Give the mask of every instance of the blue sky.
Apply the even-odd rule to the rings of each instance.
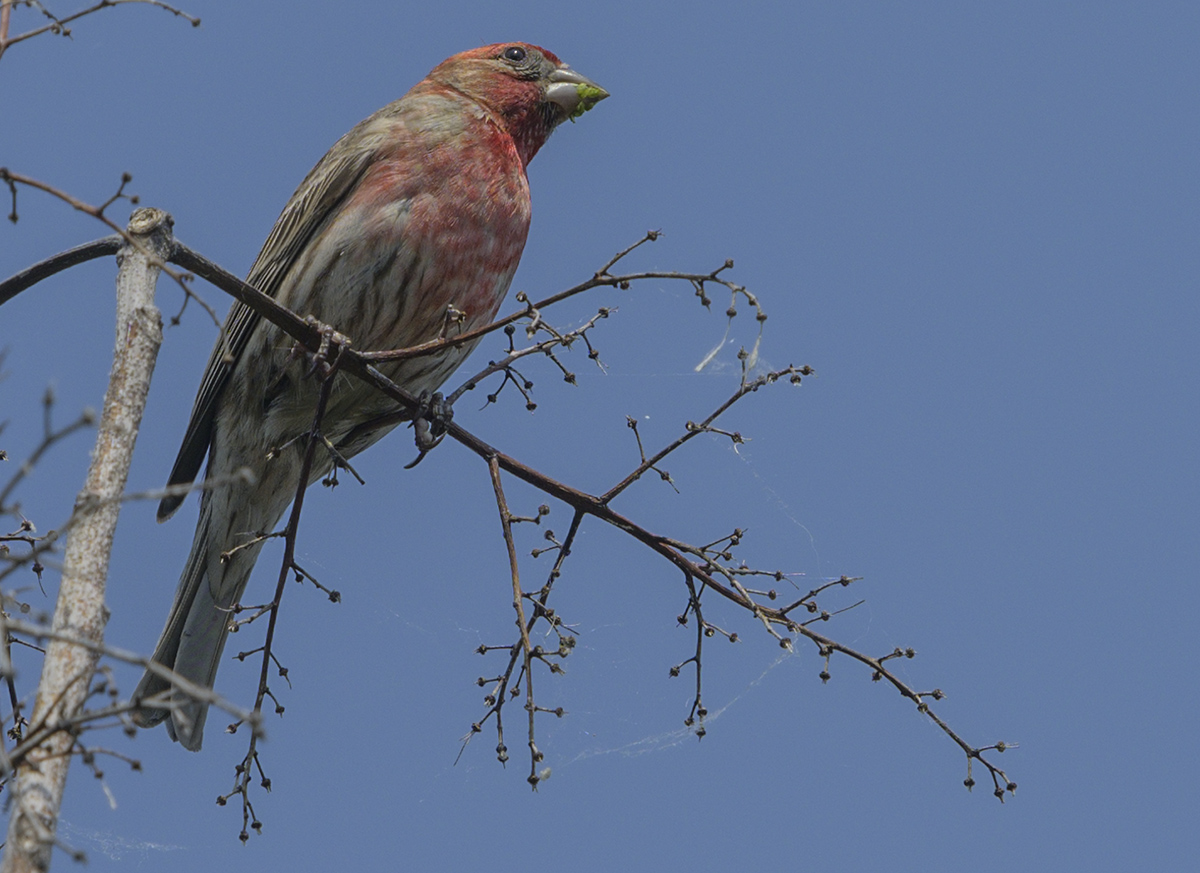
[[[344,595],[336,607],[310,589],[289,589],[278,650],[293,679],[263,752],[274,791],[255,800],[265,833],[240,846],[238,811],[212,802],[230,787],[245,739],[210,730],[202,754],[187,755],[158,731],[103,742],[142,761],[143,773],[106,766],[107,794],[85,771],[73,772],[61,835],[90,853],[91,869],[462,869],[525,870],[533,862],[583,870],[805,867],[849,870],[1178,869],[1195,860],[1198,696],[1191,664],[1197,607],[1197,389],[1200,11],[1193,3],[740,3],[469,4],[193,4],[198,30],[153,8],[123,7],[77,22],[72,40],[41,36],[0,58],[0,164],[99,202],[127,170],[143,203],[171,211],[181,240],[243,274],[293,187],[340,134],[458,50],[510,38],[542,43],[614,96],[555,135],[531,166],[535,224],[514,287],[540,297],[582,279],[651,227],[665,236],[630,262],[640,269],[710,270],[728,258],[770,315],[761,356],[766,365],[811,364],[819,375],[748,398],[726,422],[753,439],[735,454],[721,438],[701,439],[667,465],[681,492],[645,480],[617,508],[675,537],[701,542],[747,527],[743,556],[753,564],[803,573],[801,586],[844,574],[865,577],[847,596],[868,601],[828,627],[841,641],[876,654],[911,645],[920,655],[896,668],[914,685],[948,692],[937,711],[972,743],[1020,743],[1000,760],[1021,788],[1003,807],[982,788],[966,793],[962,754],[932,725],[849,661],[835,659],[828,685],[812,648],[786,655],[747,617],[714,604],[712,618],[741,637],[706,654],[707,737],[682,735],[691,681],[667,676],[694,643],[673,621],[686,602],[676,572],[610,531],[588,524],[562,581],[558,609],[581,635],[563,678],[541,680],[542,701],[569,714],[540,724],[539,744],[554,775],[532,795],[515,734],[512,764],[501,769],[485,731],[454,765],[460,738],[483,710],[475,678],[497,669],[474,648],[512,642],[511,593],[485,467],[451,444],[410,472],[411,442],[398,432],[355,463],[369,483],[313,492],[305,514],[299,560]],[[601,304],[620,307],[595,335],[608,375],[577,355],[578,387],[534,363],[538,410],[460,404],[455,419],[507,451],[587,490],[609,486],[637,460],[624,417],[637,416],[646,444],[659,446],[734,390],[737,345],[754,340],[747,318],[706,373],[692,368],[724,335],[723,301],[706,314],[684,286],[654,281],[563,308],[559,323],[576,324]],[[55,385],[60,421],[101,400],[111,349],[111,263],[94,263],[27,293],[0,310],[2,448],[19,461],[37,441],[43,388]],[[125,508],[110,579],[110,642],[148,652],[162,623],[192,533],[195,505],[160,527],[148,503]],[[169,470],[215,330],[194,306],[166,337],[129,487],[157,488]],[[19,224],[0,227],[0,275],[102,233],[99,225],[44,196],[22,190]],[[21,499],[42,530],[61,522],[82,479],[88,441],[78,437],[40,467]],[[257,668],[225,665],[218,689],[248,700]],[[530,512],[542,498],[511,484],[513,508]],[[263,599],[275,572],[265,554],[254,584]],[[164,281],[160,304],[171,315],[180,295]],[[563,531],[570,516],[555,505],[550,526]],[[522,530],[524,552],[543,543]]]

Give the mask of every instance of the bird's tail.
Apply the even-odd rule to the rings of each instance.
[[[212,689],[232,617],[230,607],[244,589],[257,555],[244,555],[250,560],[233,560],[223,564],[212,549],[210,500],[204,498],[191,551],[180,579],[174,602],[152,659],[192,683],[205,689]],[[171,738],[193,752],[200,750],[209,703],[200,701],[167,679],[148,669],[136,689],[134,699],[146,702],[132,713],[133,722],[141,727],[151,727],[165,721]],[[233,594],[228,603],[217,603],[213,589]],[[212,584],[211,575],[214,571],[220,577],[217,585]],[[242,578],[230,578],[236,573]]]

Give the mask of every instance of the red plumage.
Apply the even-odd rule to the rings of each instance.
[[[284,209],[249,274],[248,281],[302,316],[310,315],[348,335],[359,350],[409,347],[436,338],[447,330],[468,330],[490,322],[505,297],[525,243],[531,215],[526,166],[559,123],[581,113],[607,94],[541,48],[520,42],[481,47],[446,60],[399,100],[378,111],[343,136],[307,176]],[[169,484],[191,483],[208,454],[208,477],[226,476],[245,466],[255,474],[255,484],[235,483],[203,492],[194,542],[154,659],[201,686],[212,687],[234,605],[241,598],[261,546],[240,549],[224,563],[220,555],[274,527],[294,496],[301,468],[302,436],[311,425],[319,384],[305,377],[305,362],[288,359],[291,339],[238,303],[226,319],[227,345],[219,341],[210,358]],[[376,424],[396,406],[352,377],[338,376],[328,403],[323,431],[346,458],[380,439],[396,423]],[[135,692],[147,704],[135,714],[136,723],[148,727],[166,720],[170,734],[189,749],[199,750],[207,707],[148,671]],[[389,376],[414,394],[435,390],[472,350],[466,345],[385,367]],[[310,482],[325,475],[332,465],[328,453],[318,451]],[[159,507],[160,521],[172,515],[182,498],[166,498]],[[448,326],[450,310],[462,313],[461,326]]]

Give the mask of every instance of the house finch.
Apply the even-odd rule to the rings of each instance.
[[[373,114],[341,138],[306,177],[285,207],[249,273],[248,281],[298,314],[312,316],[348,335],[359,350],[410,347],[458,329],[471,330],[492,320],[509,287],[526,240],[531,211],[526,166],[558,124],[589,109],[608,94],[536,45],[506,42],[461,53],[443,62],[402,98]],[[224,484],[203,493],[195,538],[153,659],[199,685],[211,689],[232,618],[260,550],[254,533],[272,529],[291,501],[299,482],[306,432],[310,429],[320,382],[306,377],[305,363],[289,356],[290,338],[237,302],[211,355],[169,484],[192,483],[206,454],[210,479],[248,467],[256,481]],[[329,398],[322,432],[347,459],[393,428],[395,404],[350,376],[338,375]],[[144,728],[166,721],[170,736],[190,750],[199,750],[208,706],[147,671],[134,697],[148,702],[133,717]],[[474,343],[385,366],[386,374],[413,394],[434,390],[460,365]],[[317,450],[309,484],[332,469],[330,453]],[[158,520],[170,518],[183,499],[169,496],[159,505]]]

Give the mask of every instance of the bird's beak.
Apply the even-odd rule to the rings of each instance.
[[[570,119],[574,120],[592,108],[595,104],[608,97],[609,93],[595,83],[566,66],[562,65],[553,71],[548,78],[550,84],[546,92],[546,99],[562,108]]]

